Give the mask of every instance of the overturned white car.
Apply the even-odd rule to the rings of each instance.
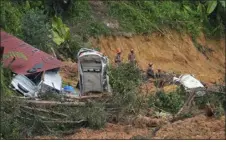
[[[38,97],[38,94],[43,94],[47,92],[49,92],[60,93],[62,84],[62,80],[60,75],[59,74],[59,69],[54,69],[44,72],[37,73],[24,76],[26,75],[21,75],[19,74],[14,76],[11,82],[10,88],[11,88],[16,91],[17,91],[22,94],[26,97]]]
[[[110,92],[109,78],[107,74],[108,64],[108,58],[101,53],[95,50],[86,48],[81,48],[77,55],[78,62],[79,82],[80,95],[82,95],[89,92]]]

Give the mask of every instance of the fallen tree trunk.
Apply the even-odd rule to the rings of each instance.
[[[53,114],[60,116],[66,117],[70,117],[68,115],[61,113],[49,110],[38,108],[34,108],[26,106],[21,106],[22,108],[34,111],[43,112]]]
[[[28,114],[28,115],[36,118],[49,120],[54,121],[58,121],[60,119],[55,119],[43,116],[42,116],[28,112],[24,110],[21,110],[22,112]]]
[[[64,102],[50,101],[44,101],[30,100],[24,100],[26,103],[35,105],[48,106],[54,106],[58,105],[67,106],[85,106],[85,103],[83,102]]]
[[[55,121],[42,121],[45,123],[54,123],[67,124],[77,124],[85,122],[88,122],[86,120],[72,121],[63,121],[57,120]]]

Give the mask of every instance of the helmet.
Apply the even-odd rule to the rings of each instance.
[[[119,48],[117,48],[117,53],[121,53],[121,49]]]
[[[152,63],[147,64],[150,66],[151,66],[154,64]]]

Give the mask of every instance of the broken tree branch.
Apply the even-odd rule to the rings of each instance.
[[[191,90],[190,94],[187,100],[184,104],[182,108],[180,109],[176,115],[176,117],[180,115],[186,108],[189,109],[190,109],[191,105],[191,103],[194,99],[196,95],[196,92],[199,91],[206,91],[205,88],[201,87],[197,88],[196,88],[192,90]]]

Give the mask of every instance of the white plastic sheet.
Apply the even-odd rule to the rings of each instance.
[[[184,75],[183,75],[179,77],[179,82],[185,86],[183,87],[186,87],[188,89],[192,89],[200,87],[204,87],[200,81],[195,78],[191,75],[187,74],[186,74]]]

